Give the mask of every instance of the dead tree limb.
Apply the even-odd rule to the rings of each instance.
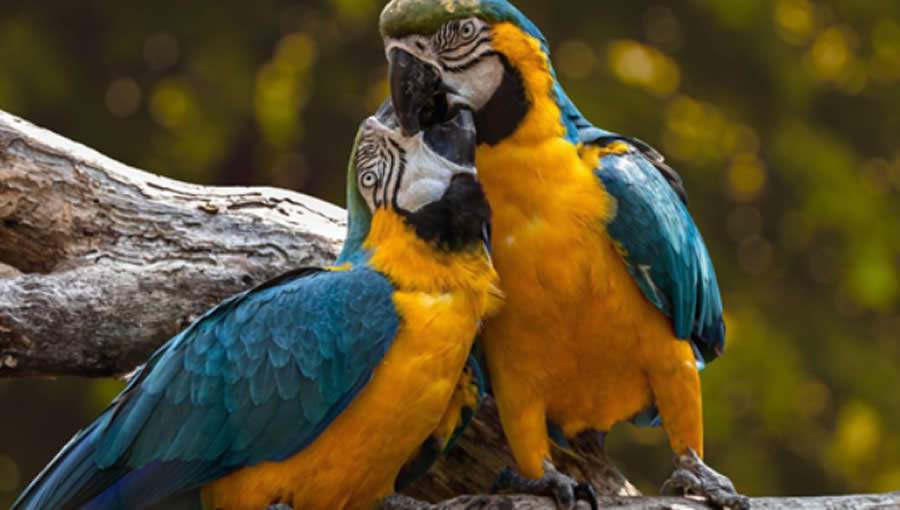
[[[87,148],[0,111],[0,265],[0,327],[0,376],[61,375],[103,376],[126,373],[196,316],[223,298],[260,281],[299,266],[322,264],[333,260],[344,234],[344,211],[311,197],[275,189],[213,188],[190,185],[130,168]]]
[[[797,498],[762,498],[752,499],[752,510],[895,510],[900,508],[900,493],[880,495],[864,495]],[[415,510],[558,510],[551,499],[519,496],[462,496],[437,504],[415,508]],[[618,497],[611,496],[599,498],[599,507],[620,510],[713,510],[710,506],[696,499],[663,497]],[[400,505],[395,506],[385,505],[382,510],[414,510],[406,506]],[[577,510],[588,510],[590,506],[580,501]]]
[[[76,375],[85,376],[115,376],[129,372],[161,344],[218,301],[261,281],[296,267],[329,263],[337,255],[344,233],[346,215],[340,208],[293,192],[262,188],[219,188],[190,185],[130,168],[83,146],[0,111],[0,377]],[[542,510],[555,508],[548,499],[505,496],[453,496],[486,493],[502,468],[512,464],[493,404],[487,403],[454,452],[408,493],[438,503],[432,509],[493,509]],[[580,479],[590,478],[603,494],[637,494],[633,487],[611,469],[599,452],[581,452],[580,456],[557,451],[557,464]],[[814,499],[754,499],[754,508],[900,508],[900,496],[894,495]],[[630,510],[707,508],[701,503],[686,499],[658,498],[606,498],[603,505]]]

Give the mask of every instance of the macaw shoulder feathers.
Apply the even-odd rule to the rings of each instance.
[[[632,146],[651,163],[665,179],[684,204],[688,205],[688,195],[682,178],[678,172],[666,163],[665,158],[659,151],[647,143],[639,139],[610,133],[592,127],[579,131],[582,143],[600,146],[606,146],[615,142],[624,142]],[[602,133],[601,137],[589,135]],[[592,133],[595,129],[599,133]]]

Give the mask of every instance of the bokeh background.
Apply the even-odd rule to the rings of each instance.
[[[643,138],[663,150],[687,181],[692,209],[716,263],[725,300],[729,330],[728,354],[704,373],[708,460],[733,478],[739,488],[753,495],[802,495],[900,489],[900,118],[900,2],[889,0],[683,0],[671,1],[523,0],[518,4],[547,32],[563,84],[590,119],[605,128]],[[375,23],[384,0],[255,1],[217,0],[136,2],[44,0],[40,2],[4,2],[0,16],[0,107],[136,166],[179,179],[201,183],[274,185],[299,190],[342,204],[345,167],[356,125],[386,96],[385,64]],[[5,506],[80,426],[92,419],[121,387],[114,381],[69,379],[56,381],[0,381],[0,506]],[[623,426],[611,435],[611,455],[640,487],[653,492],[672,469],[663,432]]]

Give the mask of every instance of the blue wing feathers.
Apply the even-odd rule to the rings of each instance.
[[[240,467],[288,458],[311,443],[346,407],[370,379],[400,327],[393,301],[393,287],[384,277],[362,266],[347,272],[304,270],[285,275],[246,293],[231,298],[206,314],[155,353],[103,415],[75,438],[21,496],[14,509],[75,508],[87,504],[93,509],[144,508],[202,485]],[[192,508],[193,500],[188,496],[185,508]]]
[[[597,173],[607,192],[616,199],[617,214],[607,228],[610,235],[622,248],[628,269],[647,299],[671,319],[676,337],[692,342],[699,365],[710,362],[720,354],[724,345],[724,324],[722,318],[722,304],[714,269],[702,238],[683,201],[664,174],[642,152],[632,151],[622,155],[610,155],[603,158]]]

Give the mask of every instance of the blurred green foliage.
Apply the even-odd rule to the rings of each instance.
[[[693,212],[710,246],[724,292],[729,330],[729,353],[704,373],[708,458],[750,494],[787,495],[900,489],[900,156],[900,3],[881,0],[641,0],[624,2],[522,0],[519,5],[543,28],[551,42],[562,81],[586,115],[602,127],[643,138],[663,150],[687,180]],[[386,96],[386,68],[375,25],[382,0],[129,2],[48,0],[5,5],[0,16],[0,107],[141,168],[199,183],[276,185],[296,189],[341,203],[345,163],[357,123]],[[120,388],[116,381],[0,381],[0,507],[7,503],[78,427],[94,417]],[[671,469],[663,432],[625,426],[611,435],[613,457],[642,488],[653,491]]]

